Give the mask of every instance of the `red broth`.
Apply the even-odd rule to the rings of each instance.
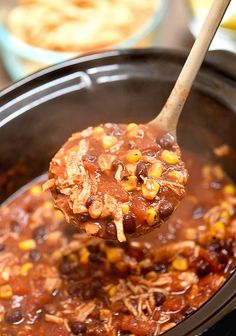
[[[50,193],[41,191],[42,182],[33,182],[3,205],[0,210],[0,329],[2,334],[21,336],[41,336],[45,335],[56,336],[82,335],[95,336],[104,335],[111,336],[137,335],[135,336],[158,335],[173,327],[185,318],[192,314],[222,286],[235,268],[236,202],[235,187],[219,166],[204,161],[196,155],[185,153],[185,159],[190,175],[187,190],[187,194],[174,214],[162,227],[139,239],[121,243],[87,236],[66,223],[62,214],[54,208]]]

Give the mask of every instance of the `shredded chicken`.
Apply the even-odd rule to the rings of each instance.
[[[117,238],[119,242],[123,242],[127,240],[126,239],[124,232],[123,223],[123,216],[121,207],[118,204],[117,200],[113,197],[107,194],[105,194],[104,199],[105,206],[106,206],[108,210],[114,217],[114,222],[116,226],[117,232]]]
[[[43,184],[42,188],[45,193],[46,191],[52,189],[50,188],[54,187],[55,183],[55,179],[53,178],[48,180]]]
[[[76,308],[75,317],[76,315],[76,320],[80,322],[84,322],[87,318],[93,311],[95,309],[96,305],[94,302],[88,302],[90,303],[80,305],[80,306]]]
[[[64,319],[60,317],[58,317],[55,315],[45,314],[45,319],[46,321],[51,323],[62,324],[64,323]]]

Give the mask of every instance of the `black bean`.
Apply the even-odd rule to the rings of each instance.
[[[5,245],[2,243],[0,243],[0,252],[4,251],[5,249]]]
[[[125,216],[124,214],[123,220],[124,232],[128,234],[133,234],[136,230],[136,221],[133,215],[131,214],[126,214]]]
[[[113,223],[115,222],[109,222],[106,226],[106,232],[108,235],[113,237],[116,236],[117,233],[115,224]]]
[[[115,242],[117,241],[111,240],[106,240],[105,243],[108,247],[118,247],[119,243]]]
[[[158,153],[149,150],[148,151],[144,151],[143,154],[143,155],[147,155],[147,156],[155,158],[157,154]]]
[[[100,251],[100,246],[98,245],[88,245],[87,248],[90,253],[99,253]]]
[[[218,253],[218,261],[222,264],[227,264],[227,263],[229,259],[228,253],[227,250],[223,249]]]
[[[233,253],[233,249],[236,244],[236,242],[234,238],[232,237],[227,238],[224,242],[223,245],[223,246],[228,252],[231,256]]]
[[[165,264],[158,264],[156,265],[155,265],[153,270],[157,273],[160,274],[167,272],[168,268],[169,267]]]
[[[84,223],[90,220],[91,219],[89,215],[90,214],[79,214],[81,215],[77,215],[79,216],[77,217],[79,222],[82,223]]]
[[[32,236],[38,244],[42,243],[45,239],[47,234],[47,230],[45,226],[44,225],[40,225],[42,226],[39,226],[33,231]]]
[[[162,201],[159,207],[159,214],[161,219],[164,219],[170,216],[174,210],[174,206],[173,205],[170,201],[166,200]]]
[[[126,253],[131,256],[131,257],[137,259],[135,260],[140,261],[144,258],[145,254],[145,251],[141,250],[143,249],[137,248],[133,246],[131,248],[131,246],[127,249]]]
[[[14,308],[16,309],[11,309],[11,310],[6,312],[5,317],[5,321],[10,324],[18,324],[22,322],[23,322],[24,318],[23,314],[20,308]]]
[[[92,280],[92,287],[96,290],[100,290],[102,287],[102,281],[98,278],[96,278]]]
[[[88,249],[90,253],[89,258],[91,262],[98,263],[102,263],[104,260],[106,255],[105,252],[104,252],[100,250],[100,246],[98,245],[91,245],[87,246],[87,248]]]
[[[99,251],[101,252],[91,253],[90,252],[89,259],[90,261],[94,263],[103,263],[105,259],[106,255],[103,251]]]
[[[148,173],[147,168],[145,164],[145,163],[140,161],[140,163],[139,161],[136,167],[136,171],[135,174],[138,178],[140,182],[141,180],[141,183],[146,176],[147,178]]]
[[[82,322],[78,322],[74,321],[76,322],[72,322],[69,324],[71,331],[74,335],[85,334],[87,329],[86,324]]]
[[[222,247],[220,241],[217,239],[213,240],[210,244],[207,245],[207,249],[210,251],[214,252],[218,252],[220,251]]]
[[[197,267],[196,272],[199,277],[203,277],[207,275],[211,272],[211,268],[210,264],[206,261],[204,260],[200,260],[197,265]]]
[[[165,295],[161,292],[155,292],[154,294],[155,304],[156,306],[160,306],[164,303],[166,299]]]
[[[32,250],[30,250],[28,255],[31,260],[35,262],[39,261],[41,256],[40,252],[38,250],[34,249]]]
[[[92,205],[93,201],[92,197],[89,197],[86,202],[86,207],[87,209]]]
[[[167,133],[168,134],[166,134],[159,140],[158,138],[157,140],[161,146],[163,148],[167,149],[171,149],[175,142],[175,140],[173,136],[172,135]]]
[[[21,230],[21,226],[17,221],[13,220],[12,220],[10,224],[11,232],[13,232],[19,234]]]
[[[150,267],[146,267],[148,268],[141,268],[141,274],[145,276],[146,274],[152,271],[152,268]]]
[[[38,205],[34,204],[31,203],[27,205],[26,209],[28,213],[33,213],[35,210],[36,212],[37,206]]]
[[[93,286],[89,285],[90,286],[86,286],[83,291],[82,295],[85,300],[90,300],[95,298],[97,292],[95,288]]]
[[[64,275],[68,275],[73,272],[73,271],[75,267],[73,264],[67,261],[63,261],[60,266],[59,269],[61,274]]]
[[[71,238],[74,234],[79,233],[79,231],[78,227],[75,226],[77,225],[73,225],[74,224],[70,225],[66,225],[63,231],[63,232],[66,237],[70,237]]]
[[[121,336],[130,336],[131,335],[129,331],[118,331],[118,335]]]
[[[194,314],[195,309],[188,305],[184,307],[181,311],[182,314],[186,317],[190,316],[193,312]]]
[[[69,295],[81,298],[83,297],[83,293],[85,288],[85,284],[83,283],[77,283],[75,284],[74,282],[70,282],[68,286],[68,291]]]

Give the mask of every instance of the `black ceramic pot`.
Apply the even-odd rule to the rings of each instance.
[[[143,122],[150,120],[163,105],[184,62],[186,54],[158,49],[151,50],[115,51],[86,56],[63,63],[44,70],[14,84],[0,94],[0,203],[20,187],[47,170],[50,159],[71,133],[89,126],[108,121],[128,123],[132,121]],[[197,78],[180,120],[178,131],[178,140],[180,145],[215,160],[212,150],[215,146],[225,143],[236,149],[236,56],[228,53],[218,52],[209,54]],[[208,330],[236,307],[236,273],[234,273],[221,289],[204,305],[190,317],[165,334],[170,336],[199,335]],[[232,179],[236,180],[236,154],[235,156],[221,159],[221,163]],[[227,335],[227,328],[219,334],[214,327],[212,335]],[[231,313],[231,323],[236,315]],[[227,321],[227,327],[231,324]]]

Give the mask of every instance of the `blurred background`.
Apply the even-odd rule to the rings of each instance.
[[[83,0],[0,0],[0,90],[12,82],[50,65],[90,52],[118,48],[150,47],[155,46],[177,49],[190,48],[201,26],[212,0]],[[218,32],[212,44],[211,49],[224,49],[236,53],[236,0],[232,0]]]

